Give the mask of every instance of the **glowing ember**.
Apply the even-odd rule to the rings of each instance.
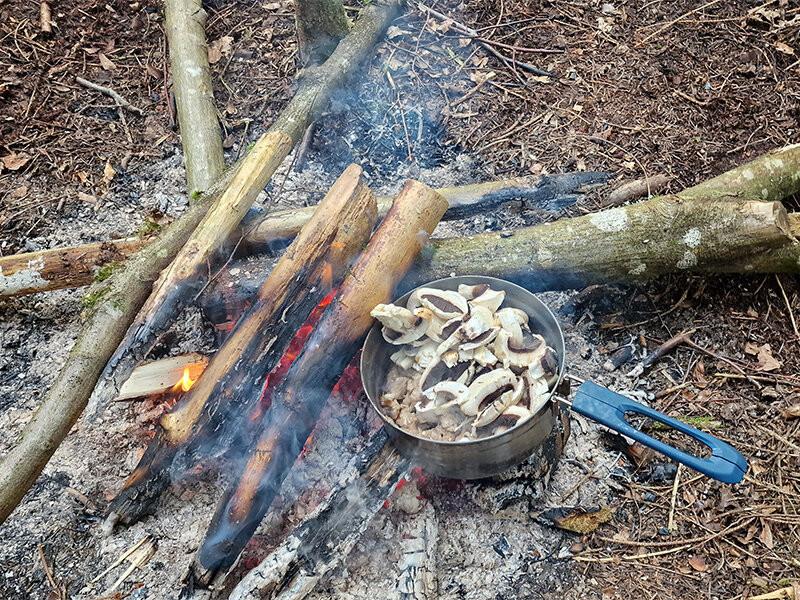
[[[194,384],[196,380],[192,379],[190,373],[190,369],[188,366],[184,368],[183,374],[180,380],[173,386],[172,391],[175,392],[188,392]]]

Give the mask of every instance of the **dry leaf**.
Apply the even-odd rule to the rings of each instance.
[[[98,58],[101,66],[104,70],[108,71],[112,71],[116,69],[116,65],[106,56],[102,53],[98,53]]]
[[[800,418],[800,404],[795,404],[780,410],[780,411],[783,418],[788,420],[798,418]]]
[[[386,37],[389,39],[394,39],[403,35],[408,32],[403,31],[403,30],[396,26],[390,26],[386,31]]]
[[[778,51],[788,55],[795,55],[795,50],[791,46],[779,41],[775,43],[775,47]]]
[[[104,168],[104,174],[103,179],[106,183],[110,183],[113,179],[116,174],[116,172],[113,168],[108,160],[107,161]]]
[[[24,152],[22,153],[14,153],[7,155],[1,159],[4,167],[12,171],[17,171],[23,167],[31,160],[31,156]]]
[[[471,38],[467,38],[461,37],[463,38],[459,38],[458,43],[459,47],[463,48],[467,46],[472,42]]]
[[[763,526],[761,532],[758,537],[759,541],[767,548],[772,550],[774,547],[774,541],[772,531],[770,526],[767,521],[763,521]]]
[[[705,560],[702,556],[694,556],[688,560],[688,563],[693,570],[697,572],[705,572],[708,570],[708,566]]]
[[[97,197],[93,195],[87,194],[83,192],[78,192],[77,195],[79,200],[80,200],[87,203],[93,204],[97,202]]]
[[[747,342],[744,347],[744,352],[747,354],[755,356],[759,353],[759,347],[752,343],[748,342]]]
[[[23,198],[27,195],[29,190],[28,186],[22,185],[13,190],[8,197],[17,199],[19,198]]]
[[[230,54],[232,47],[233,37],[229,36],[224,36],[211,43],[208,49],[208,60],[210,64],[214,64],[220,61],[223,56],[227,56]]]
[[[758,370],[763,371],[772,371],[780,369],[782,367],[782,363],[771,355],[771,348],[769,344],[764,344],[759,349],[757,358],[758,360]]]
[[[604,507],[597,509],[591,509],[587,510],[579,507],[573,508],[556,508],[548,510],[541,514],[540,517],[558,528],[576,533],[585,534],[595,531],[602,524],[611,521],[613,517],[613,513],[610,508]]]

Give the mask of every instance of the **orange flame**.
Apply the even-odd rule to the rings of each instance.
[[[190,375],[190,369],[187,365],[184,369],[183,374],[180,380],[173,386],[172,391],[177,392],[188,392],[194,384],[196,380],[193,380]]]

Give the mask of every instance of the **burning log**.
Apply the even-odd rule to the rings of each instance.
[[[252,600],[278,597],[282,600],[300,600],[313,590],[319,580],[339,565],[345,559],[409,467],[408,460],[399,455],[387,442],[388,437],[384,429],[380,429],[373,435],[365,448],[355,456],[328,495],[305,521],[299,526],[274,550],[241,580],[229,596],[229,600]]]
[[[438,597],[438,582],[436,578],[436,558],[438,539],[438,524],[433,506],[427,502],[420,513],[403,524],[400,536],[402,552],[402,557],[399,566],[400,571],[397,583],[397,590],[400,600],[433,600]]]
[[[192,389],[171,411],[162,417],[157,435],[109,508],[108,529],[117,522],[130,523],[140,518],[169,483],[169,468],[179,448],[212,436],[220,437],[223,431],[235,431],[246,411],[241,405],[258,401],[265,377],[273,368],[286,349],[293,332],[305,322],[311,311],[341,278],[368,239],[376,218],[376,205],[374,197],[361,178],[361,168],[351,164],[339,178],[316,209],[314,216],[304,227],[263,284],[252,307],[246,312]]]
[[[90,284],[104,265],[115,265],[146,244],[146,240],[128,239],[0,257],[0,296],[17,296]],[[568,173],[535,177],[522,177],[436,189],[450,203],[443,220],[463,218],[491,210],[509,201],[520,201],[532,207],[555,209],[571,204],[578,198],[582,187],[602,183],[609,177],[604,173]],[[244,223],[240,231],[234,233],[233,238],[238,239],[244,233],[244,245],[252,249],[270,248],[288,243],[311,217],[315,206],[278,210]],[[378,197],[378,217],[383,218],[390,208],[393,197]]]
[[[433,190],[415,182],[408,182],[349,274],[283,379],[269,390],[271,405],[259,426],[260,434],[252,445],[234,483],[223,496],[193,565],[191,579],[202,586],[208,585],[216,573],[231,566],[269,508],[289,470],[302,449],[335,383],[355,352],[371,324],[370,311],[376,304],[390,300],[396,285],[406,272],[447,208],[447,202]]]
[[[369,52],[397,13],[398,2],[391,0],[386,4],[374,3],[362,10],[358,22],[323,65],[308,70],[296,94],[272,125],[237,166],[230,183],[214,200],[207,213],[170,265],[159,277],[149,297],[106,366],[93,395],[95,415],[113,395],[121,384],[177,313],[202,285],[210,263],[225,244],[276,170],[302,136],[306,128],[323,109],[332,93],[339,88],[358,65],[369,56]]]

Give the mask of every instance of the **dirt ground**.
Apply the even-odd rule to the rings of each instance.
[[[680,472],[651,454],[627,456],[595,427],[576,418],[569,447],[549,489],[495,515],[478,502],[473,484],[424,496],[416,514],[390,507],[380,513],[341,571],[324,580],[315,593],[319,599],[393,597],[398,531],[419,513],[437,520],[440,534],[437,568],[441,598],[745,598],[793,584],[800,568],[800,422],[789,409],[800,405],[796,329],[800,292],[796,277],[700,278],[674,275],[640,287],[607,286],[581,294],[553,294],[546,299],[556,307],[578,301],[574,314],[565,310],[569,361],[576,373],[635,395],[670,415],[687,419],[738,446],[752,467],[744,483],[725,487],[682,468]],[[441,2],[435,7],[502,46],[507,54],[554,74],[547,78],[501,62],[449,24],[411,7],[390,30],[367,69],[333,100],[315,132],[305,170],[288,173],[288,162],[259,201],[265,208],[313,203],[348,162],[360,162],[377,191],[392,192],[409,176],[435,185],[465,183],[494,177],[585,170],[609,171],[622,180],[667,173],[672,191],[696,183],[776,147],[797,141],[800,92],[800,5],[791,1],[701,3],[680,0],[600,2]],[[82,0],[52,3],[53,33],[40,32],[38,1],[0,0],[0,255],[132,235],[180,215],[187,205],[161,16],[156,1],[90,3]],[[146,532],[160,539],[158,553],[121,588],[121,598],[174,598],[183,572],[200,542],[222,484],[214,467],[172,487],[150,518],[106,540],[98,532],[103,510],[145,446],[160,408],[149,401],[115,406],[96,422],[81,421],[13,516],[0,527],[0,598],[78,597],[87,582]],[[290,2],[207,2],[215,92],[230,162],[267,127],[292,93],[296,66]],[[8,450],[55,377],[79,329],[82,289],[0,301],[0,453]],[[608,507],[613,517],[590,534],[564,533],[534,519],[539,511],[552,506]],[[441,236],[513,227],[559,216],[515,205],[439,229]],[[698,347],[681,347],[643,376],[627,376],[644,351],[689,328]],[[195,310],[175,336],[172,352],[213,350],[214,342]],[[76,83],[76,76],[113,88],[144,114],[118,108],[111,99]],[[635,350],[633,361],[611,374],[602,367],[610,355],[626,344]],[[568,212],[591,211],[595,202],[588,197]]]

